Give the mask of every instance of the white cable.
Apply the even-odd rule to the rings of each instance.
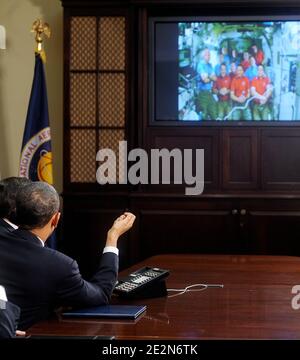
[[[179,293],[172,295],[167,296],[169,297],[169,298],[181,295],[187,292],[198,291],[202,291],[207,289],[208,288],[214,288],[214,287],[218,288],[222,288],[225,286],[222,284],[193,284],[188,286],[183,289],[167,289],[168,292],[179,292]],[[195,289],[190,289],[195,287],[201,287],[203,288]]]
[[[225,116],[223,120],[227,120],[235,110],[245,110],[248,106],[251,101],[257,97],[255,96],[251,96],[253,97],[248,98],[244,104],[244,106],[240,105],[241,106],[234,106],[226,116]]]

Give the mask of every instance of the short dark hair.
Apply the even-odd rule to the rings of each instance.
[[[18,192],[26,185],[30,184],[32,182],[28,178],[20,177],[10,177],[4,179],[0,181],[0,218],[6,218],[11,221],[15,223],[16,221],[16,197]]]
[[[17,224],[23,229],[30,230],[44,227],[50,220],[53,215],[59,211],[60,207],[60,203],[59,196],[54,187],[44,182],[33,182],[27,185],[17,194],[16,203],[17,210],[16,215]]]

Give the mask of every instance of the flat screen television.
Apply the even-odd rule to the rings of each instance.
[[[236,121],[251,124],[265,123],[281,124],[300,121],[300,17],[283,16],[261,17],[247,16],[249,17],[211,17],[149,18],[149,29],[150,53],[149,59],[150,109],[150,122],[162,125],[166,123],[207,123],[236,124]]]

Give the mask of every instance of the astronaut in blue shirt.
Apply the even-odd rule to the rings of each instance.
[[[199,90],[198,97],[197,105],[198,111],[201,111],[201,118],[204,120],[215,120],[217,116],[217,112],[216,107],[217,104],[213,96],[212,92],[213,82],[217,79],[213,68],[209,61],[210,61],[210,52],[207,48],[202,51],[202,60],[197,66],[197,73],[199,74],[198,89]]]
[[[258,72],[257,71],[257,66],[255,60],[255,59],[252,55],[250,58],[250,65],[245,72],[245,76],[251,81],[256,77]]]
[[[226,66],[226,72],[229,73],[230,69],[230,67],[226,61],[225,60],[224,54],[223,53],[219,53],[219,62],[216,66],[215,64],[214,71],[215,74],[218,78],[221,74],[221,68],[222,64],[225,64]]]

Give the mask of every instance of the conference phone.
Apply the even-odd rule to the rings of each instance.
[[[167,291],[165,281],[164,279],[169,275],[169,270],[152,267],[144,267],[134,272],[133,272],[126,277],[119,279],[114,289],[114,293],[121,297],[134,298],[140,298],[159,297],[167,295]]]

